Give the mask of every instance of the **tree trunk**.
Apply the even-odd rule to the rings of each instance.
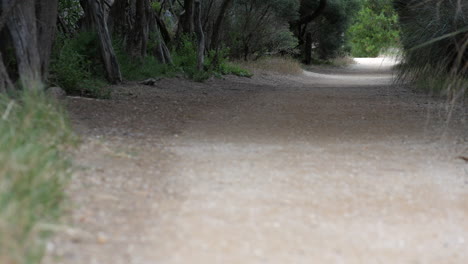
[[[226,13],[228,9],[228,8],[232,2],[232,0],[224,0],[222,3],[220,10],[213,28],[213,32],[211,40],[211,49],[217,50],[219,45],[218,40],[219,42],[219,35],[222,24]]]
[[[14,87],[7,70],[4,63],[2,55],[2,50],[4,50],[5,46],[1,45],[6,43],[3,40],[1,44],[0,42],[0,92],[5,92],[9,90],[13,90]],[[7,22],[10,13],[16,5],[17,1],[11,1],[8,6],[5,6],[6,2],[2,1],[0,3],[0,38],[1,38],[5,37],[1,35],[7,34],[6,33],[2,31],[4,27]]]
[[[1,51],[0,53],[0,92],[4,92],[15,89],[14,88],[13,83],[12,83],[5,66],[3,60]]]
[[[194,30],[194,0],[184,0],[184,14],[181,20],[180,19],[182,26],[182,32],[189,35],[193,34]]]
[[[164,40],[166,44],[170,44],[172,41],[171,34],[170,34],[164,21],[160,18],[158,14],[154,14],[154,17],[157,23],[157,27],[158,27],[162,37]]]
[[[155,48],[153,52],[153,53],[160,61],[161,62],[165,64],[173,64],[172,58],[169,50],[166,44],[166,42],[163,36],[161,27],[158,21],[158,14],[154,14],[149,24],[150,26],[150,31],[156,33],[156,41],[158,44]]]
[[[20,78],[20,82],[24,89],[41,89],[42,78],[41,77],[41,62],[38,47],[38,42],[36,22],[35,0],[22,0],[17,3],[8,19],[7,24],[15,50],[18,66],[18,71]],[[2,6],[8,6],[13,2],[10,0],[2,0]]]
[[[199,71],[203,71],[204,61],[205,39],[201,21],[201,4],[199,0],[198,0],[196,1],[195,2],[195,13],[194,17],[195,25],[195,30],[197,35],[198,41],[197,64],[197,68]]]
[[[312,60],[312,33],[308,32],[306,35],[305,47],[305,63],[306,65],[310,65]]]
[[[134,26],[132,30],[133,34],[130,40],[129,51],[136,57],[140,57],[142,58],[146,56],[147,50],[147,46],[149,33],[148,26],[148,14],[149,4],[148,0],[136,0],[136,4],[135,21]]]
[[[58,11],[58,0],[40,0],[36,2],[37,29],[38,39],[38,47],[41,64],[41,69],[42,79],[46,81],[48,74],[48,70],[52,48],[53,43],[55,39],[56,30],[56,26]]]
[[[124,43],[127,43],[128,39],[133,27],[133,21],[131,15],[131,11],[132,7],[129,0],[116,0],[110,9],[109,17],[108,22],[109,31],[113,34],[117,35],[122,39]]]
[[[104,10],[104,4],[102,0],[87,0],[87,4],[84,8],[91,16],[94,26],[97,31],[101,52],[102,57],[106,72],[107,78],[111,83],[118,83],[122,81],[122,79],[119,65],[116,57],[107,25]]]

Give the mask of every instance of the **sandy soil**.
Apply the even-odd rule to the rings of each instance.
[[[444,100],[431,98],[391,84],[391,64],[373,60],[361,60],[349,68],[324,72],[306,72],[300,76],[281,76],[265,73],[250,79],[233,77],[201,83],[194,83],[181,79],[160,80],[154,87],[130,84],[116,87],[112,100],[67,99],[74,125],[83,138],[83,145],[76,154],[77,170],[69,189],[72,227],[63,227],[55,240],[49,243],[46,263],[80,264],[267,263],[468,263],[468,164],[457,157],[468,154],[468,109],[461,105],[446,104]]]

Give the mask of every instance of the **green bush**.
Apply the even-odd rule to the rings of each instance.
[[[125,80],[134,81],[143,80],[149,78],[153,78],[163,76],[174,76],[177,72],[175,68],[170,65],[160,63],[154,56],[148,56],[142,59],[133,59],[124,52],[118,51],[117,55],[121,70],[122,76]]]
[[[281,0],[259,1],[240,0],[233,3],[232,11],[226,19],[225,30],[229,32],[223,41],[230,48],[230,54],[233,58],[246,60],[251,59],[257,59],[262,56],[282,53],[285,54],[297,54],[298,40],[291,31],[289,22],[298,19],[299,1],[293,0]]]
[[[383,50],[394,47],[397,47],[399,42],[398,17],[395,12],[386,12],[383,10],[374,10],[367,6],[360,10],[357,16],[357,19],[353,25],[349,29],[348,34],[350,38],[352,55],[356,57],[377,57]]]
[[[0,146],[0,263],[10,263],[39,264],[44,252],[44,241],[51,232],[47,227],[56,223],[63,212],[64,190],[70,174],[70,164],[61,152],[64,148],[75,143],[68,121],[62,109],[42,94],[29,92],[25,92],[16,97],[9,97],[5,95],[0,95]]]
[[[313,41],[316,47],[314,55],[321,60],[326,60],[340,56],[344,56],[348,52],[347,47],[347,38],[346,33],[350,25],[355,14],[360,7],[360,0],[327,0],[327,6],[322,15],[313,22],[312,22],[309,30],[313,33]]]
[[[197,47],[194,40],[188,36],[182,36],[181,38],[179,47],[173,51],[173,60],[175,67],[186,74],[189,78],[193,78],[195,75],[199,75],[197,68]]]
[[[228,61],[228,55],[231,51],[228,49],[220,49],[217,54],[214,50],[210,51],[205,61],[205,68],[214,75],[227,75],[232,74],[241,77],[251,77],[252,75],[248,70],[244,69],[240,66],[232,63]]]
[[[103,79],[104,71],[100,58],[100,54],[95,33],[89,32],[85,32],[79,34],[72,38],[58,37],[53,54],[50,68],[51,72],[51,82],[65,90],[68,94],[101,98],[108,98],[110,95],[110,90],[105,87],[109,84]]]

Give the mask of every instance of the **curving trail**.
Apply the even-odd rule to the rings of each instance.
[[[83,135],[84,143],[75,155],[79,168],[70,187],[73,228],[64,227],[54,242],[50,243],[47,263],[82,264],[130,264],[221,263],[225,264],[272,263],[468,263],[468,164],[457,157],[468,154],[467,106],[453,105],[391,85],[390,61],[363,60],[347,69],[305,73],[300,76],[281,76],[262,74],[252,79],[229,77],[225,80],[213,80],[203,84],[175,79],[159,81],[155,87],[128,85],[117,87],[111,101],[68,98],[68,105],[77,131]]]

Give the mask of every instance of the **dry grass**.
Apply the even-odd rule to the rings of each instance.
[[[40,263],[44,250],[44,241],[51,232],[39,227],[43,224],[55,224],[62,214],[64,197],[64,189],[70,174],[70,164],[62,153],[63,148],[75,142],[65,114],[61,108],[42,94],[30,92],[26,92],[17,97],[0,96],[0,159],[0,263],[5,264],[21,263],[34,264]]]
[[[340,67],[345,67],[356,63],[352,57],[348,56],[343,56],[345,57],[337,57],[330,60],[330,64],[333,66]]]
[[[301,65],[297,60],[291,58],[283,57],[267,57],[254,61],[239,61],[235,62],[235,64],[247,69],[255,74],[263,72],[269,72],[282,74],[287,75],[300,75],[303,71]]]

